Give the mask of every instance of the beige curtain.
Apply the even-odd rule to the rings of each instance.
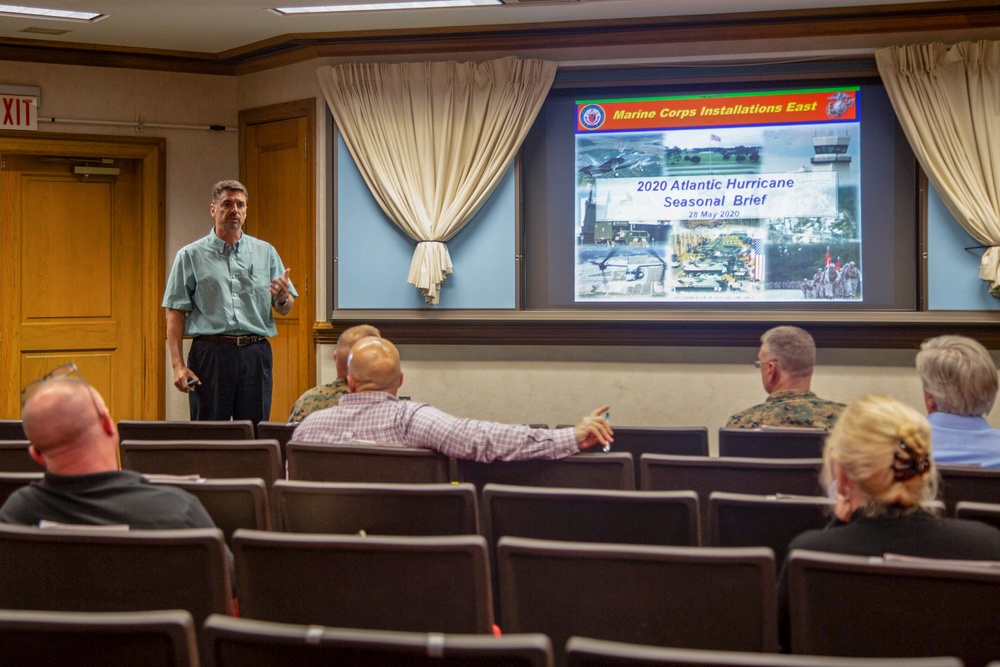
[[[982,41],[957,44],[949,48],[941,43],[884,48],[875,53],[877,64],[898,118],[921,165],[948,208],[965,230],[979,242],[989,247],[982,258],[979,276],[990,284],[990,294],[1000,297],[1000,41]]]
[[[434,62],[422,63],[359,63],[320,68],[318,74],[323,91],[344,140],[369,187],[385,214],[416,243],[407,281],[422,291],[427,303],[438,304],[441,284],[453,267],[446,243],[470,220],[494,190],[513,159],[547,95],[555,75],[556,63],[510,57],[481,63]]]

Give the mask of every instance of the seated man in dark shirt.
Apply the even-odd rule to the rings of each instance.
[[[75,365],[57,369],[58,377],[36,381],[24,393],[23,427],[30,444],[28,454],[46,468],[44,479],[17,490],[0,509],[0,522],[36,526],[42,521],[70,524],[101,525],[127,525],[133,529],[168,529],[214,527],[214,523],[197,498],[178,488],[151,484],[136,472],[120,470],[117,455],[119,439],[116,424],[109,414],[102,397],[80,377],[75,376]]]

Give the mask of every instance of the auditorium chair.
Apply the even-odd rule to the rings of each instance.
[[[44,472],[44,467],[33,459],[28,453],[29,441],[22,439],[15,440],[0,440],[0,471],[5,472],[29,473]]]
[[[499,637],[482,634],[452,634],[350,629],[288,624],[212,615],[206,622],[204,632],[208,646],[206,667],[300,667],[304,665],[376,665],[386,667],[552,667],[552,648],[548,638],[540,634],[509,634]]]
[[[692,456],[709,456],[708,431],[706,427],[634,427],[614,426],[614,441],[610,451],[628,453],[632,455],[634,464],[638,464],[643,453]],[[641,470],[635,469],[636,486],[641,488]]]
[[[826,497],[754,495],[712,492],[709,497],[709,525],[707,545],[720,547],[765,546],[773,549],[776,564],[783,564],[789,542],[805,530],[825,528],[832,515],[833,501]]]
[[[122,441],[120,445],[120,455],[122,468],[153,475],[197,476],[205,478],[261,478],[268,489],[277,480],[284,477],[280,461],[279,445],[275,440],[248,440]]]
[[[272,526],[267,486],[261,478],[227,478],[187,480],[149,475],[149,480],[156,484],[164,484],[178,487],[197,497],[218,528],[222,530],[230,547],[233,533],[240,528],[263,530],[270,530]]]
[[[232,610],[231,583],[227,565],[223,533],[217,528],[129,531],[109,530],[94,526],[48,529],[0,524],[0,609],[126,612],[169,609],[183,609],[191,613],[197,629],[211,613],[227,614]]]
[[[701,514],[701,528],[703,537],[710,532],[709,495],[714,491],[760,495],[774,495],[778,494],[808,496],[825,495],[818,480],[822,463],[821,459],[774,459],[670,456],[647,454],[640,459],[642,489],[653,491],[694,490],[698,495]]]
[[[963,667],[961,661],[953,657],[901,658],[858,658],[729,651],[656,647],[578,637],[571,637],[566,646],[567,667]]]
[[[291,439],[293,433],[298,424],[285,422],[264,421],[257,423],[256,430],[256,437],[260,439],[273,439],[278,441],[281,450],[282,466],[284,466],[287,460],[286,449],[287,444]]]
[[[99,665],[103,667],[198,667],[198,652],[194,622],[189,612],[181,610],[114,612],[83,612],[0,610],[0,644],[3,664],[39,667],[61,667],[65,665]]]
[[[758,429],[723,428],[719,429],[719,456],[724,457],[767,458],[790,458],[794,459],[815,458],[822,458],[823,447],[828,433],[826,429],[773,427]]]
[[[576,635],[624,642],[668,646],[774,652],[777,648],[777,605],[773,554],[766,548],[719,549],[700,547],[675,547],[564,542],[504,537],[497,543],[501,620],[505,632],[542,632],[552,639],[557,664],[563,664],[563,648],[569,637]]]
[[[419,537],[356,536],[266,532],[240,529],[234,534],[233,547],[241,617],[278,622],[420,632],[491,633],[493,618],[486,539],[479,535]]]
[[[979,521],[1000,528],[1000,504],[988,503],[981,503],[969,501],[960,501],[955,504],[954,514],[956,518]]]
[[[391,445],[341,444],[325,444],[290,441],[286,448],[289,479],[304,481],[382,483],[447,483],[451,482],[450,459],[432,450]]]
[[[674,455],[709,456],[708,432],[706,427],[636,427],[614,426],[614,441],[611,448],[612,451],[632,453],[634,459],[638,461],[643,453],[652,453]]]
[[[16,472],[10,473],[4,472],[0,472],[0,506],[18,489],[33,482],[42,480],[45,475],[41,472],[36,472],[28,473]]]
[[[480,491],[488,484],[501,484],[515,486],[526,486],[620,490],[635,490],[633,456],[624,452],[599,453],[581,453],[558,460],[537,460],[483,463],[469,460],[457,460],[458,481],[473,483]]]
[[[489,484],[484,487],[482,494],[484,509],[484,534],[491,545],[504,536],[570,541],[685,546],[699,545],[698,502],[696,494],[689,491],[667,492],[623,491],[528,487]]]
[[[15,440],[26,440],[26,437],[21,420],[5,419],[0,419],[0,441]]]
[[[252,421],[246,420],[190,421],[135,420],[121,420],[117,423],[120,440],[249,440],[255,437]]]
[[[985,468],[981,467],[955,464],[938,464],[937,469],[941,478],[941,487],[938,494],[945,501],[947,513],[953,514],[957,503],[961,501],[969,501],[996,504],[1000,504],[1000,468]]]
[[[965,562],[919,559],[896,560],[798,550],[793,550],[788,559],[788,595],[792,653],[862,657],[911,657],[935,655],[956,656],[968,667],[982,667],[1000,654],[997,630],[1000,625],[1000,567],[971,566]]]
[[[305,482],[279,479],[272,488],[274,515],[279,529],[287,532],[383,535],[455,535],[479,533],[479,511],[474,487],[469,484],[384,484]]]

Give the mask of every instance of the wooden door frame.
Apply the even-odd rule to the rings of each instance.
[[[316,144],[316,98],[307,98],[268,106],[240,110],[239,115],[239,172],[241,181],[245,182],[247,174],[246,135],[248,126],[277,121],[301,118],[306,118],[306,138],[305,143],[308,151],[306,163],[307,177],[307,210],[312,211],[313,223],[306,231],[306,252],[311,263],[310,273],[314,276],[318,275],[316,263],[316,164],[317,149]],[[307,387],[298,389],[303,391],[316,385],[316,345],[314,337],[302,335],[297,346],[297,354],[307,370]],[[314,296],[317,292],[314,278],[312,286],[304,286],[310,290],[306,304],[312,312],[301,314],[303,322],[313,321],[312,330],[316,325],[316,308]]]
[[[41,132],[27,134],[22,132],[0,131],[0,160],[4,154],[18,154],[38,156],[101,157],[139,160],[141,164],[140,184],[141,198],[141,281],[140,290],[141,334],[140,349],[141,377],[137,383],[142,393],[140,404],[143,418],[163,420],[165,413],[165,317],[161,304],[165,281],[164,267],[166,239],[165,210],[165,161],[166,139],[161,137],[125,137]]]

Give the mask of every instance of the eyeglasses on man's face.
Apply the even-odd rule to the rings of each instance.
[[[754,363],[755,368],[760,369],[762,368],[764,364],[778,361],[777,357],[772,359],[764,360],[764,361],[757,359]]]
[[[99,418],[103,417],[94,395],[94,391],[86,382],[75,363],[72,362],[58,367],[47,374],[29,383],[21,392],[21,404],[22,410],[29,399],[46,383],[53,380],[64,379],[68,378],[73,379],[77,379],[87,385],[87,390]]]

